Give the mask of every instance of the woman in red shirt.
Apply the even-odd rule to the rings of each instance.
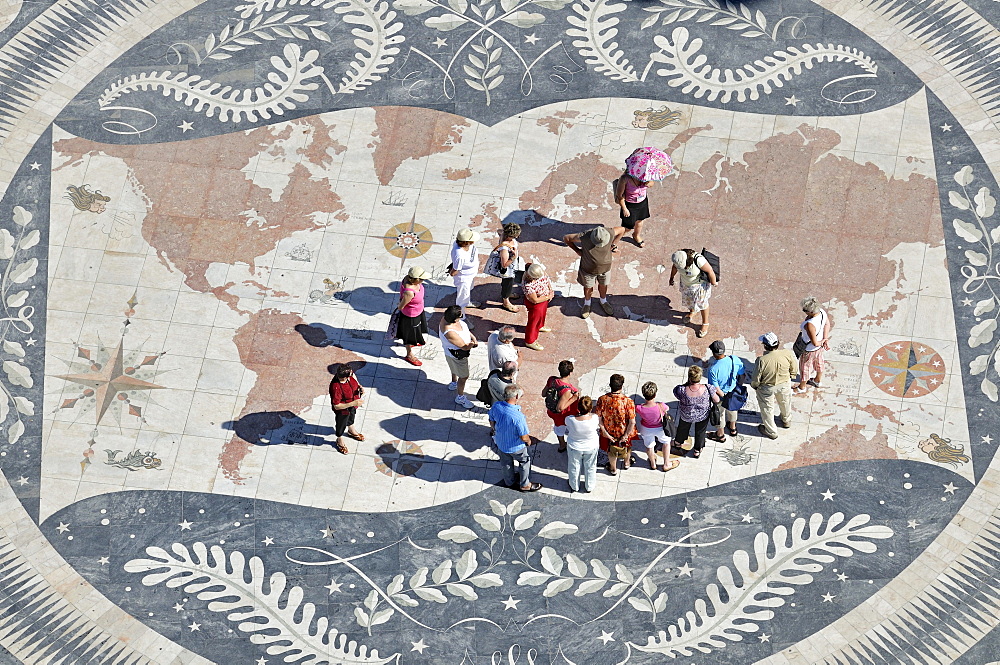
[[[331,403],[335,416],[336,449],[343,454],[348,454],[348,450],[342,441],[345,433],[352,438],[358,441],[364,441],[365,437],[354,428],[355,417],[357,409],[363,405],[362,395],[364,391],[354,374],[352,368],[346,364],[342,364],[338,368],[329,388]]]

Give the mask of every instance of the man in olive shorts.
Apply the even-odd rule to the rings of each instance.
[[[614,314],[613,308],[607,301],[608,284],[612,265],[612,246],[627,230],[623,227],[618,227],[614,232],[601,225],[584,233],[565,235],[563,241],[581,257],[576,281],[584,288],[584,299],[581,317],[585,319],[591,315],[591,299],[595,284],[599,291],[601,308],[609,317]]]

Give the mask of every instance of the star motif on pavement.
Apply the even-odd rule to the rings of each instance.
[[[838,573],[837,576],[838,581],[845,582],[847,581],[848,577],[847,575],[843,573]]]
[[[615,641],[613,637],[614,632],[607,632],[602,630],[602,635],[598,638],[602,641],[605,646],[610,642]]]
[[[60,533],[64,533],[69,530],[70,526],[70,524],[60,522],[58,526],[57,527],[57,531]]]
[[[785,105],[790,105],[796,107],[801,100],[797,99],[793,94],[791,97],[785,98]]]
[[[957,488],[953,483],[949,482],[948,484],[943,485],[945,493],[954,495]]]
[[[828,593],[822,595],[823,601],[821,602],[831,602],[831,604],[836,596]]]
[[[993,438],[989,435],[983,435],[981,438],[982,442],[986,444],[990,444]]]
[[[939,127],[942,131],[947,132],[951,131],[952,127],[952,126],[947,123]]]
[[[422,638],[416,642],[411,642],[412,647],[411,651],[416,651],[422,655],[424,650],[428,648],[428,645],[424,642]]]
[[[434,46],[438,48],[442,48],[446,46],[447,46],[447,44],[446,39],[439,37],[432,42]]]
[[[26,345],[29,346],[34,346],[37,342],[37,340],[33,338],[28,338],[26,341]]]
[[[679,575],[685,575],[691,578],[693,569],[687,562],[677,568]]]
[[[965,298],[961,300],[961,304],[965,306],[972,306],[973,302],[970,298]]]
[[[196,622],[191,622],[193,623],[188,626],[191,631],[191,632],[200,631],[201,624],[200,624]]]
[[[766,642],[770,642],[770,639],[771,635],[766,633],[758,636],[759,641],[762,643]]]
[[[262,657],[255,661],[255,665],[266,665],[268,661],[264,658]]]
[[[41,164],[37,162],[34,162],[30,164],[30,169],[33,170],[40,170],[40,168]]]
[[[29,479],[27,477],[21,476],[17,479],[18,486],[19,485],[23,486],[28,484],[29,483]]]
[[[172,609],[177,613],[178,613],[184,610],[185,608],[183,603],[178,602],[174,605]]]
[[[99,565],[103,565],[102,566],[110,564],[109,557],[105,556],[101,556],[98,560]]]
[[[516,599],[509,595],[508,600],[501,601],[504,606],[504,611],[511,609],[517,609],[517,604],[521,601]]]
[[[337,583],[335,579],[331,579],[331,583],[325,586],[329,591],[329,596],[336,592],[341,592],[342,583]]]
[[[535,34],[533,33],[530,35],[525,36],[525,42],[531,44],[531,45],[535,45],[538,40],[541,39]]]
[[[919,523],[917,520],[912,520],[912,519],[907,521],[907,528],[916,529]]]
[[[748,523],[752,523],[752,519],[753,519],[750,513],[746,513],[748,514],[743,515],[741,521],[742,522]]]
[[[55,377],[85,386],[94,390],[96,424],[100,424],[103,417],[115,400],[119,393],[127,391],[165,389],[162,386],[131,377],[125,373],[123,358],[123,339],[112,353],[109,362],[99,370],[83,374],[61,375]]]
[[[821,497],[822,495],[824,501],[829,500],[833,501],[833,497],[837,494],[832,492],[829,488],[826,492],[821,493]]]
[[[326,528],[320,531],[322,535],[323,538],[332,538],[334,532],[328,525]]]
[[[182,531],[185,530],[190,530],[193,523],[189,521],[185,520],[178,524],[178,525]]]
[[[692,517],[694,513],[687,508],[685,508],[684,511],[677,513],[681,518],[682,521],[689,521]]]
[[[274,539],[271,537],[266,537],[261,541],[265,546],[269,546],[274,544]]]
[[[177,127],[182,130],[182,133],[185,133],[190,130],[193,130],[193,124],[188,121],[181,121],[183,122]]]

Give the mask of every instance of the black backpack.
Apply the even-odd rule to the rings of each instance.
[[[560,400],[562,387],[553,383],[558,379],[552,375],[548,380],[545,390],[544,397],[545,405],[547,410],[554,413],[558,413],[558,404]]]
[[[721,273],[720,260],[719,256],[703,248],[700,253],[706,260],[712,268],[715,274],[717,283],[721,281]],[[703,273],[703,279],[707,280]]]
[[[477,399],[485,403],[486,405],[491,406],[494,402],[492,395],[489,389],[488,382],[493,375],[499,373],[498,368],[490,371],[486,378],[482,379],[478,390],[476,394]]]

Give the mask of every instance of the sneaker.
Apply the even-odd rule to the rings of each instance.
[[[791,427],[791,423],[785,420],[779,416],[779,417],[776,422],[778,426],[782,428],[787,429]]]
[[[458,404],[467,409],[471,409],[475,407],[468,398],[464,395],[458,395],[455,399],[455,403]]]
[[[540,344],[536,342],[531,343],[526,343],[524,347],[537,351],[541,351],[545,348]]]
[[[581,318],[586,319],[590,317],[591,313],[591,307],[586,305],[582,307]]]
[[[816,388],[821,388],[821,384],[813,379],[810,379],[806,382],[810,385]]]
[[[450,382],[447,387],[449,391],[456,391],[458,386],[457,382]]]
[[[614,310],[610,303],[606,302],[600,302],[601,307],[607,316],[614,316]]]
[[[778,438],[778,434],[772,434],[767,432],[763,425],[758,425],[758,432],[763,436],[769,439],[774,440]]]

